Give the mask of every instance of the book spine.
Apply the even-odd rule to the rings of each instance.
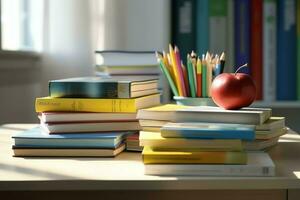
[[[274,101],[276,96],[276,87],[275,89],[276,83],[276,47],[277,49],[276,40],[276,0],[264,0],[263,5],[263,93],[263,99],[266,101]]]
[[[235,130],[226,131],[222,130],[218,131],[198,130],[180,130],[168,129],[163,127],[162,129],[161,127],[161,133],[162,137],[169,138],[188,138],[207,139],[233,139],[250,140],[254,140],[255,138],[255,132],[254,130],[250,131],[233,131]]]
[[[220,54],[226,50],[227,32],[227,0],[226,1],[214,0],[210,0],[209,3],[209,51],[213,53],[217,53]]]
[[[276,83],[277,91],[277,100],[296,100],[296,81],[296,67],[297,63],[296,40],[296,0],[278,0],[278,15],[277,32],[278,36],[277,45],[277,71]]]
[[[297,6],[296,15],[297,17],[296,22],[297,24],[296,23],[297,29],[297,96],[299,101],[300,99],[300,0],[297,0]]]
[[[154,154],[156,155],[150,154],[148,154],[143,152],[143,160],[144,164],[195,164],[199,163],[203,164],[207,163],[208,164],[246,164],[247,160],[247,154],[244,152],[215,152],[204,151],[200,152],[194,152],[191,154],[187,154],[183,153],[182,155],[177,155],[169,154],[165,152]]]
[[[250,7],[251,13],[251,23],[250,27],[251,31],[251,36],[250,41],[251,39],[250,48],[250,57],[251,75],[253,78],[255,82],[257,90],[256,96],[256,100],[262,100],[263,91],[262,80],[263,73],[262,60],[263,53],[262,47],[263,49],[262,43],[263,43],[262,39],[263,31],[262,23],[263,17],[263,0],[252,0],[251,3],[251,9]]]
[[[82,112],[136,112],[137,110],[135,104],[135,99],[85,99],[65,98],[37,98],[35,104],[35,106],[36,112],[57,111],[61,111]]]
[[[233,41],[235,40],[234,37],[234,0],[228,0],[227,21],[227,36],[226,57],[226,62],[224,71],[228,73],[233,73],[235,64],[234,61],[234,51],[235,53],[234,46],[235,42]]]
[[[49,82],[49,96],[57,98],[65,98],[63,97],[71,98],[69,97],[76,98],[130,98],[130,84],[128,83],[90,83],[70,82]]]
[[[202,166],[194,165],[166,165],[153,164],[149,165],[145,165],[145,175],[161,175],[178,176],[182,175],[197,176],[266,176],[264,177],[271,176],[275,176],[275,168],[266,166],[258,166],[236,165],[221,165],[223,166],[215,165],[200,165]]]
[[[172,33],[173,33],[172,37],[172,42],[179,47],[180,51],[180,55],[184,63],[186,63],[186,55],[195,49],[196,31],[195,21],[196,9],[195,4],[196,6],[196,1],[194,0],[175,0],[173,1],[172,2],[172,20],[173,18],[172,25]]]
[[[240,66],[246,63],[249,63],[250,59],[250,0],[236,0],[234,6],[234,12],[235,26],[236,24],[235,31],[235,36],[236,40],[235,45],[235,71]],[[247,68],[243,68],[240,72],[246,73],[249,74],[251,70],[250,70],[248,66]]]
[[[209,49],[209,17],[208,13],[209,7],[209,0],[200,0],[202,1],[197,1],[196,8],[197,9],[196,16],[196,22],[197,26],[196,35],[196,51],[198,54],[199,55],[205,54]]]

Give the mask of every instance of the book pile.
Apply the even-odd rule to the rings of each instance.
[[[125,77],[121,80],[116,80],[111,78],[89,77],[82,77],[49,81],[49,96],[36,99],[35,108],[39,114],[40,126],[31,130],[21,133],[13,137],[15,141],[13,148],[15,156],[114,156],[121,152],[125,149],[125,141],[127,136],[135,133],[140,130],[140,125],[136,118],[137,109],[160,105],[160,96],[157,91],[157,79],[141,79],[130,80]]]
[[[130,79],[142,78],[147,79],[159,79],[158,86],[159,91],[163,91],[164,84],[163,83],[162,76],[160,76],[160,72],[154,51],[96,51],[95,54],[96,61],[95,74],[101,77],[112,77],[116,79],[123,78],[121,77],[126,77]]]
[[[271,109],[261,108],[244,108],[240,110],[224,110],[218,107],[201,106],[195,107],[168,104],[151,108],[138,110],[138,118],[142,127],[140,134],[140,145],[144,147],[143,152],[143,161],[145,165],[145,174],[150,175],[193,175],[216,176],[273,176],[275,172],[275,168],[274,164],[269,156],[264,150],[277,144],[279,137],[287,132],[285,125],[285,119],[282,117],[272,117]]]

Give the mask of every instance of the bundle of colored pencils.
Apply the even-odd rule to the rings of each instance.
[[[220,56],[211,54],[207,51],[206,55],[202,54],[202,59],[199,58],[195,52],[187,55],[187,62],[186,67],[181,60],[178,46],[173,49],[172,45],[169,45],[169,53],[162,52],[163,54],[156,53],[157,58],[161,69],[168,81],[172,91],[175,96],[192,97],[211,97],[210,90],[213,78],[219,74],[223,73],[225,62],[225,56],[224,51]]]

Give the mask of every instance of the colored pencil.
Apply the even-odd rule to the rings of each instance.
[[[221,63],[220,68],[219,74],[220,72],[220,74],[224,72],[225,64],[225,54],[223,51],[220,57],[220,65]]]
[[[197,97],[201,97],[202,95],[202,70],[201,61],[199,57],[197,60]]]
[[[190,95],[189,84],[187,70],[182,61],[181,60],[181,65],[183,72],[185,85],[186,95],[188,98]]]
[[[173,48],[170,43],[169,48],[169,52],[170,56],[173,69],[174,70],[175,80],[180,97],[181,96],[183,96],[183,91],[182,86],[180,82],[180,77],[178,76],[180,76],[177,64],[176,65],[176,61],[175,54]]]
[[[202,59],[202,97],[207,97],[207,66],[206,62],[207,63],[205,59]]]
[[[180,54],[179,50],[177,46],[175,46],[175,48],[174,52],[177,66],[179,74],[179,79],[180,85],[182,89],[183,96],[185,96],[186,98],[187,94],[185,85],[184,76],[183,70],[181,64]]]
[[[194,76],[193,67],[190,55],[187,55],[187,64],[188,78],[189,82],[190,90],[191,97],[196,97],[196,90],[194,86],[195,86],[194,80]]]
[[[167,68],[164,64],[163,59],[160,54],[156,53],[156,56],[160,65],[160,67],[163,73],[167,79],[168,81],[172,91],[175,96],[179,96],[179,94],[175,84]]]
[[[212,60],[209,54],[207,54],[205,60],[206,58],[207,63],[206,68],[207,66],[206,71],[206,83],[207,81],[206,88],[206,93],[207,97],[210,97],[211,95],[211,90],[210,92],[212,81],[212,64],[211,62]]]

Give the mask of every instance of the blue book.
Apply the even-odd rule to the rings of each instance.
[[[115,149],[123,142],[125,138],[131,132],[122,132],[100,133],[82,133],[74,134],[70,133],[64,134],[47,134],[42,131],[39,126],[29,130],[28,130],[13,136],[15,142],[14,146],[18,147],[53,148],[100,148]]]
[[[181,58],[184,64],[186,61],[187,54],[192,52],[192,50],[195,50],[196,46],[195,42],[196,38],[196,25],[195,21],[196,15],[196,0],[175,0],[170,2],[172,2],[172,42],[173,42],[175,46],[176,44],[180,50],[180,54]]]
[[[213,123],[169,123],[161,128],[161,136],[167,138],[183,138],[206,139],[232,139],[251,140],[255,140],[255,126],[253,125],[229,124]]]
[[[246,63],[248,63],[249,65],[250,59],[250,0],[235,0],[234,5],[234,12],[235,28],[234,32],[235,38],[235,71],[240,66]],[[239,72],[243,72],[249,74],[250,74],[249,66],[240,70]]]
[[[297,84],[297,57],[296,22],[296,0],[277,0],[278,5],[277,36],[277,57],[276,84],[277,88],[276,92],[277,100],[296,100],[297,96],[297,92],[296,88]]]
[[[201,56],[201,55],[207,53],[205,52],[209,51],[209,0],[201,0],[196,2],[196,10],[197,8],[196,17],[196,50],[197,54]]]

